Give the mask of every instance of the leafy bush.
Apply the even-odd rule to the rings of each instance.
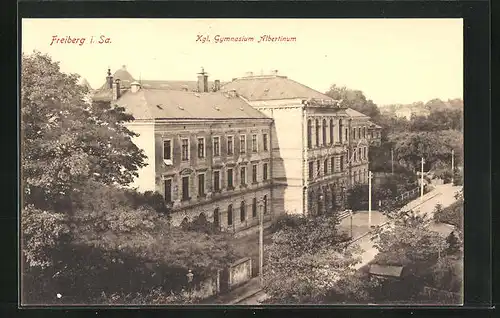
[[[461,231],[463,230],[463,218],[464,200],[458,200],[449,206],[443,209],[436,210],[434,213],[434,221],[449,224],[454,226]]]
[[[345,242],[349,235],[338,232],[337,227],[338,220],[334,217],[322,216],[311,218],[307,218],[296,216],[282,217],[275,225],[271,244],[265,247],[266,263],[264,272],[265,278],[265,284],[264,289],[269,297],[268,302],[281,304],[294,303],[326,303],[329,295],[338,294],[340,290],[346,289],[345,285],[339,285],[340,278],[353,274],[352,265],[358,262],[357,258],[354,256],[357,251],[355,244],[346,249]]]
[[[461,170],[457,169],[454,174],[453,184],[454,186],[458,186],[463,185],[463,172]]]
[[[171,292],[180,297],[182,289],[186,287],[186,274],[190,268],[195,274],[193,283],[198,283],[238,258],[228,238],[221,234],[210,235],[193,231],[185,231],[180,228],[170,226],[167,216],[154,210],[143,195],[137,194],[134,198],[139,198],[135,206],[128,190],[96,183],[89,183],[79,195],[77,209],[70,215],[44,213],[29,206],[25,209],[23,219],[23,253],[25,261],[23,276],[23,303],[93,303],[101,301],[112,302],[114,300],[101,297],[101,292],[108,296],[115,295],[119,301],[140,295],[147,301],[149,293],[156,288],[161,288],[165,294],[165,299],[172,299]],[[54,298],[57,293],[64,295],[61,299]],[[62,241],[63,236],[69,237]]]

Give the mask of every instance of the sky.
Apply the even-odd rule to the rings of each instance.
[[[363,91],[365,95],[379,105],[425,101],[435,98],[446,99],[463,98],[463,28],[462,19],[108,19],[22,19],[22,51],[29,54],[34,50],[49,54],[53,60],[60,62],[61,70],[68,73],[77,73],[86,78],[93,88],[98,88],[104,83],[108,66],[113,71],[125,65],[127,69],[136,79],[161,80],[195,80],[202,67],[208,72],[211,80],[229,81],[233,78],[243,76],[250,71],[256,75],[269,74],[271,70],[324,93],[333,84]],[[230,42],[216,43],[216,37],[254,37],[254,42]],[[296,38],[292,41],[258,42],[263,35],[274,37]],[[85,43],[61,43],[56,40],[68,37],[75,39],[85,38]],[[207,35],[211,40],[203,43],[196,40]],[[108,40],[103,43],[97,43],[102,38]]]

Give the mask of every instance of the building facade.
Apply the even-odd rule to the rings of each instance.
[[[368,158],[370,134],[369,130],[372,125],[368,117],[352,109],[340,107],[340,102],[284,76],[273,74],[264,76],[249,76],[234,79],[222,87],[222,91],[235,92],[251,105],[273,119],[276,138],[273,147],[273,156],[277,158],[273,162],[274,178],[276,182],[285,186],[283,193],[284,212],[293,214],[318,215],[346,208],[346,191],[356,183],[368,183]]]
[[[219,81],[209,82],[207,74],[202,70],[197,81],[136,81],[124,67],[111,75],[109,69],[105,84],[94,93],[94,100],[109,100],[127,110],[136,119],[127,126],[139,135],[133,142],[145,151],[148,165],[139,171],[139,176],[132,186],[141,191],[157,191],[163,194],[172,211],[172,221],[175,226],[202,216],[222,230],[234,233],[257,226],[259,210],[263,209],[266,222],[283,213],[310,215],[319,215],[345,209],[348,189],[355,185],[368,183],[369,145],[380,139],[380,127],[370,122],[368,117],[352,109],[341,107],[339,102],[298,82],[276,74],[261,76],[249,75],[224,84]]]
[[[229,92],[224,93],[209,87],[208,76],[202,71],[195,82],[175,86],[168,82],[153,81],[156,86],[145,88],[123,69],[111,75],[109,70],[106,84],[95,94],[94,100],[110,100],[134,116],[135,120],[128,124],[128,128],[140,135],[133,140],[147,155],[147,166],[141,169],[132,186],[140,191],[157,191],[162,193],[171,211],[172,224],[177,225],[194,220],[197,216],[202,216],[222,230],[234,233],[255,227],[259,222],[259,213],[263,211],[265,222],[270,221],[277,210],[272,207],[282,205],[273,185],[273,157],[272,146],[274,142],[273,129],[273,120],[251,106],[241,98]]]

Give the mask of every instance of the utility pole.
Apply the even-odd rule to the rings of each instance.
[[[421,163],[421,201],[423,201],[424,189],[424,162],[425,162],[423,157],[422,156]]]
[[[369,220],[368,221],[370,229],[372,225],[371,219],[372,201],[372,180],[371,182],[372,178],[373,175],[371,171],[369,171],[368,176],[369,186],[368,184],[369,189],[369,193],[368,212],[368,216]]]
[[[264,205],[262,201],[261,204],[261,210],[259,219],[259,264],[260,284],[262,288],[264,284],[263,273],[263,256],[264,252],[263,247],[263,229],[264,209]]]
[[[394,159],[393,148],[391,148],[391,173],[394,174]]]
[[[451,183],[453,186],[454,180],[454,149],[452,149],[451,165],[451,174],[452,172],[451,179]]]

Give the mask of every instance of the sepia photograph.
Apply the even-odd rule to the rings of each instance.
[[[98,305],[119,306],[220,305],[249,306],[304,305],[463,305],[464,234],[463,155],[463,19],[261,19],[25,19],[21,19],[20,94],[20,306],[69,306]]]

